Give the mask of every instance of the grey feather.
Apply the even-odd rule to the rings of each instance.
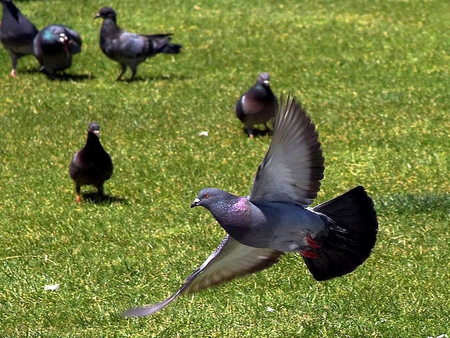
[[[33,55],[33,42],[35,37],[38,33],[38,29],[36,27],[28,18],[24,16],[11,0],[1,0],[3,10],[2,19],[0,25],[0,40],[10,55],[12,66],[11,76],[15,77],[17,64],[18,59],[26,55]]]
[[[270,77],[268,73],[262,71],[259,75],[255,84],[237,100],[234,108],[236,116],[244,123],[244,126],[250,138],[254,136],[253,130],[253,126],[259,124],[264,124],[267,130],[269,130],[267,123],[269,121],[274,117],[278,108],[278,100],[271,90],[269,82]]]
[[[103,7],[93,18],[103,18],[103,21],[100,32],[100,47],[104,54],[111,59],[117,62],[121,65],[121,72],[116,80],[120,80],[128,66],[132,73],[130,81],[134,80],[138,65],[143,62],[148,58],[160,53],[173,54],[178,54],[181,50],[182,46],[177,44],[170,43],[172,34],[164,34],[142,35],[128,32],[121,29],[116,22],[116,12],[110,7]]]
[[[72,56],[81,52],[82,40],[79,34],[75,31],[64,25],[53,24],[47,26],[40,31],[35,38],[34,43],[34,52],[41,65],[41,71],[45,71],[50,78],[55,78],[56,72],[65,70],[71,67],[72,63]]]
[[[270,148],[259,167],[249,196],[238,196],[216,188],[206,188],[201,190],[191,205],[193,207],[201,206],[207,209],[228,234],[224,241],[229,245],[221,244],[199,269],[194,272],[177,292],[162,302],[142,308],[133,309],[124,313],[128,316],[144,316],[160,310],[182,294],[197,291],[231,279],[267,268],[274,264],[284,252],[300,252],[313,277],[321,281],[341,276],[353,271],[369,257],[376,241],[378,223],[373,201],[362,187],[357,187],[333,199],[311,209],[307,207],[317,195],[324,170],[322,152],[315,127],[300,104],[289,97],[275,116],[274,132]],[[260,254],[264,257],[273,257],[264,264],[260,265],[257,258]],[[246,261],[247,254],[251,264],[247,267],[241,263]],[[217,273],[220,271],[233,271],[227,274]]]
[[[213,253],[207,258],[205,262],[188,277],[186,279],[184,283],[176,292],[166,299],[161,302],[127,310],[122,315],[128,317],[140,317],[149,315],[160,310],[169,304],[181,295],[193,293],[231,280],[235,278],[242,277],[260,271],[269,267],[277,262],[283,253],[275,250],[254,248],[243,245],[236,241],[227,235]]]

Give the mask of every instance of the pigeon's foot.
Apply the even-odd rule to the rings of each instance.
[[[11,73],[9,74],[13,77],[16,77],[16,74],[15,69],[12,69]]]
[[[316,249],[321,247],[321,245],[318,241],[314,239],[308,234],[305,239],[306,239],[306,241],[311,248]]]
[[[313,259],[319,258],[318,254],[311,250],[300,250],[301,255],[306,258],[310,258]]]
[[[272,135],[273,133],[273,131],[268,127],[267,123],[264,123],[265,128],[265,132],[269,135]]]
[[[79,205],[81,202],[81,196],[82,195],[78,194],[76,196],[76,201]]]

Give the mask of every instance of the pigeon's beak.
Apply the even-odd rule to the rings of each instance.
[[[195,198],[195,199],[191,205],[190,207],[192,208],[198,206],[200,201],[200,200],[199,198]]]
[[[266,80],[265,79],[264,84],[269,85],[269,80]]]
[[[101,17],[101,16],[98,12],[94,17],[93,19],[97,19],[97,18]]]

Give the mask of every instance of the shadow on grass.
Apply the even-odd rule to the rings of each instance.
[[[99,200],[98,195],[96,192],[91,192],[87,193],[82,193],[82,198],[83,202],[89,203],[109,205],[117,203],[124,204],[128,204],[128,202],[125,198],[116,196],[106,195],[103,196],[102,200]]]
[[[64,72],[60,73],[57,73],[54,78],[50,76],[44,71],[40,71],[40,69],[38,68],[30,68],[32,69],[27,69],[22,71],[21,73],[26,74],[43,74],[41,75],[48,77],[46,78],[50,80],[61,81],[71,81],[78,82],[90,80],[95,78],[95,76],[91,74],[69,74]]]
[[[63,73],[59,74],[56,74],[55,78],[52,80],[61,81],[69,81],[80,82],[90,80],[95,78],[95,76],[91,74],[70,74]],[[50,76],[49,79],[51,79]]]
[[[258,129],[253,129],[253,134],[255,138],[258,137],[270,136],[273,134],[272,130],[268,129],[262,129],[264,130]],[[243,126],[242,130],[244,134],[248,137],[249,137],[248,132],[247,134],[247,129],[244,127]]]
[[[428,214],[432,212],[450,212],[450,194],[432,194],[418,195],[406,193],[404,194],[395,194],[378,199],[376,207],[382,209],[401,214],[421,214],[425,213]]]
[[[182,81],[183,80],[191,79],[194,77],[180,74],[170,75],[163,75],[159,75],[146,77],[144,78],[140,76],[135,76],[134,80],[130,80],[129,78],[124,78],[120,80],[117,81],[120,82],[124,82],[128,83],[139,82],[160,81],[169,81],[178,80]]]

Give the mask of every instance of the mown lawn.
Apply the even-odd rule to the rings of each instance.
[[[83,49],[65,75],[52,82],[38,72],[38,63],[31,57],[20,59],[16,79],[11,78],[9,54],[0,48],[0,233],[0,337],[434,337],[450,333],[449,174],[450,130],[450,3],[446,0],[424,1],[256,1],[146,1],[15,1],[16,5],[40,28],[50,23],[64,23],[83,36]],[[274,93],[292,93],[304,104],[318,128],[326,161],[325,177],[317,203],[332,198],[361,183],[374,199],[381,227],[374,253],[361,268],[344,277],[319,284],[311,277],[299,255],[290,254],[270,270],[194,295],[183,297],[159,313],[143,319],[123,319],[118,314],[130,307],[160,301],[178,288],[186,276],[199,266],[217,245],[225,233],[206,210],[188,208],[200,189],[210,185],[238,194],[248,194],[257,167],[270,144],[270,136],[248,139],[233,112],[234,101],[254,82],[260,70],[269,72]],[[160,55],[139,66],[136,82],[115,82],[120,66],[105,57],[97,46],[101,22],[92,18],[104,4],[117,9],[119,25],[131,31],[144,33],[173,32],[173,41],[184,45],[181,55]],[[80,205],[76,204],[74,186],[68,175],[68,165],[73,153],[84,145],[86,127],[91,120],[102,125],[102,143],[114,160],[115,172],[104,188],[110,198],[100,205],[88,198]],[[44,291],[44,286],[59,283],[59,291]],[[209,131],[209,137],[198,136],[201,131]]]

